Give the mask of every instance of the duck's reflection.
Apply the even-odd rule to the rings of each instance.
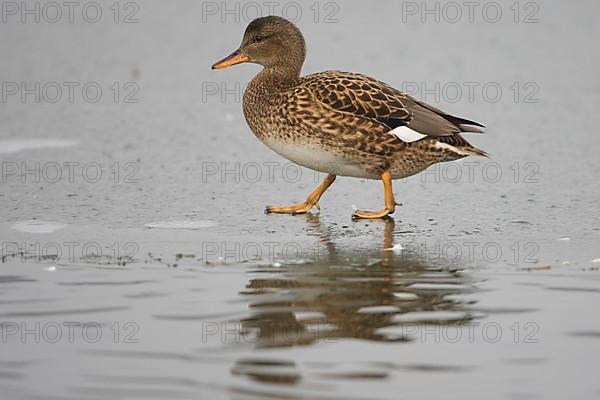
[[[311,215],[306,217],[312,233],[318,234],[324,252],[315,263],[258,269],[251,272],[259,277],[251,279],[242,295],[255,297],[250,304],[252,315],[241,322],[244,332],[252,337],[257,347],[273,347],[307,345],[318,341],[335,342],[342,338],[353,338],[378,341],[404,341],[409,339],[400,329],[393,333],[385,332],[385,327],[424,323],[433,324],[455,324],[464,322],[470,318],[463,304],[450,296],[471,291],[472,282],[468,276],[454,269],[447,269],[442,265],[429,263],[418,255],[402,254],[394,249],[394,220],[382,221],[383,243],[372,251],[358,253],[336,247],[332,233],[322,226],[318,216]]]

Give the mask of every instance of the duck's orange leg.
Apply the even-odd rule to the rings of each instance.
[[[309,212],[315,205],[319,210],[320,208],[318,202],[322,195],[331,185],[336,180],[336,175],[329,174],[324,180],[308,197],[305,202],[295,204],[288,206],[266,206],[265,213],[300,214]]]
[[[385,203],[385,208],[381,210],[377,211],[370,211],[356,210],[352,215],[352,219],[381,219],[386,217],[390,214],[394,213],[396,204],[393,193],[392,183],[392,179],[391,174],[386,170],[381,176],[384,185]]]

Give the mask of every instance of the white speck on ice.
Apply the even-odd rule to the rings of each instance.
[[[274,262],[273,264],[272,262],[272,266],[278,268],[282,266],[282,264],[278,262]]]
[[[144,226],[148,228],[159,229],[180,229],[195,230],[207,228],[216,226],[217,222],[205,220],[201,220],[191,221],[187,220],[185,221],[158,221],[145,224]]]
[[[31,139],[14,139],[0,140],[0,154],[10,154],[19,152],[23,150],[31,149],[54,148],[70,147],[78,145],[76,141],[52,139]]]
[[[52,233],[69,225],[55,222],[39,220],[26,220],[24,221],[19,221],[13,224],[11,228],[22,232],[31,233]]]
[[[571,239],[567,237],[565,237],[557,239],[557,241],[570,241]]]
[[[600,263],[600,258],[596,258],[596,259],[591,260],[592,263]]]
[[[51,266],[47,267],[44,267],[43,270],[45,271],[49,271],[51,272],[56,271],[56,266]]]

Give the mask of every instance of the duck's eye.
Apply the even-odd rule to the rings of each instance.
[[[264,36],[258,35],[257,35],[253,37],[253,41],[256,42],[260,42],[264,40]]]

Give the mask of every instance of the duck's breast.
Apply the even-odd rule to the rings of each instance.
[[[351,159],[334,148],[325,148],[320,144],[302,140],[288,141],[269,136],[258,137],[265,145],[283,157],[297,164],[316,171],[338,175],[362,178],[376,179],[379,177],[366,171],[363,165],[357,161]]]

